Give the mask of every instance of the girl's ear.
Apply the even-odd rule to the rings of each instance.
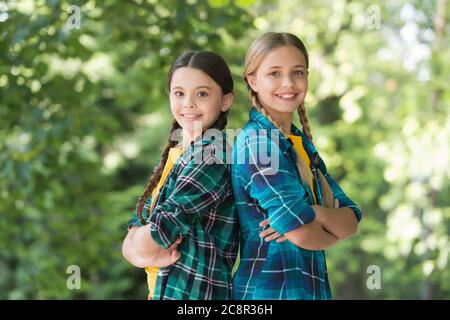
[[[224,112],[228,110],[231,106],[234,98],[233,93],[229,93],[225,95],[224,95],[222,99],[222,104],[221,111]]]
[[[253,75],[248,75],[246,78],[249,85],[254,92],[258,92],[257,88],[257,84],[256,77],[253,73]]]

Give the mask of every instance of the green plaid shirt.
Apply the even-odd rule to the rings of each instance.
[[[172,245],[178,237],[182,237],[182,242],[178,247],[182,257],[172,266],[161,268],[158,274],[153,299],[186,299],[195,300],[218,299],[231,299],[232,289],[231,271],[237,256],[238,248],[238,226],[234,200],[232,191],[229,167],[226,163],[226,144],[217,144],[203,138],[198,140],[185,150],[183,154],[178,160],[169,174],[156,200],[156,204],[151,215],[147,218],[148,210],[151,206],[151,196],[147,199],[143,216],[151,226],[151,236],[160,246],[166,249]],[[135,211],[127,226],[142,226]]]

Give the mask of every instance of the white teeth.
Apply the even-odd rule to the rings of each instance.
[[[278,94],[277,96],[283,99],[288,99],[292,98],[297,94]]]
[[[181,116],[185,117],[183,118],[191,119],[195,119],[200,117],[201,115],[186,114]]]

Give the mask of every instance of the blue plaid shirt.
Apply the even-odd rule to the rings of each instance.
[[[235,196],[241,231],[240,263],[233,280],[233,298],[249,300],[262,299],[331,299],[331,292],[327,274],[325,254],[324,250],[314,251],[300,248],[289,241],[278,243],[274,241],[266,242],[258,236],[262,229],[258,223],[268,218],[271,226],[281,234],[291,231],[315,220],[315,213],[311,206],[315,202],[309,186],[302,183],[299,176],[296,161],[297,156],[291,141],[284,137],[272,123],[253,107],[250,112],[250,119],[237,138],[234,149],[234,161],[232,167],[232,185]],[[358,222],[361,218],[361,211],[353,201],[348,198],[333,178],[328,173],[323,161],[319,156],[319,165],[341,207],[352,207]],[[310,158],[317,152],[314,146],[304,133],[292,124],[292,132],[302,137],[304,148]]]

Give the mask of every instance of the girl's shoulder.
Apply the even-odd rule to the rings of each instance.
[[[274,174],[280,170],[290,171],[291,167],[289,161],[288,152],[280,132],[278,129],[274,129],[268,128],[250,120],[238,135],[234,146],[232,167],[239,171],[244,175],[253,170],[258,170],[267,174]]]
[[[266,127],[255,121],[249,120],[246,124],[240,131],[237,136],[234,144],[235,148],[237,147],[241,149],[243,148],[262,147],[271,146],[268,148],[273,149],[271,148],[279,149],[281,141],[281,134],[279,130]]]

